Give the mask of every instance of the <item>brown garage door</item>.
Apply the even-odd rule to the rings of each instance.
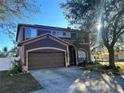
[[[28,62],[29,70],[34,69],[50,68],[55,67],[63,67],[64,65],[64,52],[31,52],[30,54],[29,52],[28,58]]]

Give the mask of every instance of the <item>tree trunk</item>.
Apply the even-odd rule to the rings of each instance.
[[[114,49],[113,48],[109,48],[108,50],[109,54],[109,67],[111,68],[115,68],[115,60],[114,53]]]

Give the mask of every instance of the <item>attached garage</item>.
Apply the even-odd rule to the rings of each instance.
[[[37,69],[51,68],[60,67],[65,67],[69,66],[69,60],[68,45],[67,43],[54,37],[49,34],[45,34],[47,35],[40,36],[36,38],[30,39],[32,40],[28,40],[24,42],[23,43],[23,48],[25,52],[24,53],[24,57],[25,55],[23,63],[24,64],[23,67],[25,71]]]
[[[29,70],[36,69],[49,68],[60,67],[64,67],[65,65],[65,52],[63,51],[51,49],[42,49],[44,50],[40,50],[29,52],[28,55],[28,68]]]

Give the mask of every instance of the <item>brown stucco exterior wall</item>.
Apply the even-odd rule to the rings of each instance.
[[[24,55],[25,64],[23,65],[26,65],[26,59],[27,55],[26,57],[26,51],[33,49],[45,47],[52,47],[61,49],[66,51],[66,57],[68,57],[68,52],[67,54],[68,50],[67,51],[68,46],[65,44],[66,45],[60,43],[62,42],[58,41],[58,42],[53,40],[48,36],[50,35],[44,37],[44,38],[34,42],[24,45],[24,49],[25,49],[24,53],[25,57]]]
[[[49,36],[46,36],[45,38],[35,42],[25,45],[25,49],[27,50],[40,47],[53,47],[62,49],[66,50],[66,46],[59,43],[55,41],[50,39]]]

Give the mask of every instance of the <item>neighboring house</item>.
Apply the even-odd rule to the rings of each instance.
[[[16,40],[18,44],[18,49],[17,47],[18,53],[19,57],[20,56],[24,70],[29,71],[27,70],[38,69],[46,68],[59,67],[67,67],[73,65],[78,65],[80,59],[84,59],[88,61],[90,61],[90,52],[89,37],[89,33],[83,32],[76,30],[67,28],[52,27],[48,26],[36,25],[23,24],[19,24],[18,26]],[[80,46],[77,52],[77,49],[74,44],[75,41],[77,36],[79,32],[82,36],[82,39],[80,43]]]
[[[124,61],[124,50],[120,50],[119,52],[115,52],[116,59],[120,61]]]
[[[106,52],[101,51],[103,52],[98,52],[100,53],[96,56],[99,56],[95,58],[97,58],[97,60],[102,61],[109,61],[109,54],[106,50]],[[116,52],[118,51],[115,51],[115,61],[124,61],[124,50],[119,50],[121,51]]]

